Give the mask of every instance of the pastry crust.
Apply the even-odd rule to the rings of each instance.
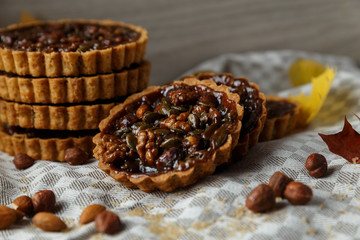
[[[283,98],[276,96],[266,96],[267,101],[285,101],[290,103],[295,106],[291,112],[279,117],[271,117],[273,118],[267,117],[263,130],[260,135],[260,141],[267,141],[281,138],[290,133],[294,130],[297,124],[297,120],[298,120],[301,113],[301,109],[300,105],[296,102],[287,98]]]
[[[92,136],[78,137],[80,138],[71,137],[63,139],[57,138],[44,139],[38,138],[27,138],[25,134],[18,134],[10,135],[6,133],[1,129],[0,132],[0,150],[10,155],[15,155],[18,153],[25,153],[31,157],[38,160],[64,161],[65,150],[72,147],[77,147],[88,153],[91,157],[94,145],[92,142]]]
[[[233,151],[234,158],[235,157],[242,157],[246,155],[251,147],[255,146],[258,143],[260,135],[263,130],[266,120],[267,114],[266,103],[266,99],[265,95],[261,92],[259,86],[255,83],[249,82],[249,85],[253,88],[257,89],[259,93],[259,98],[262,99],[262,106],[261,104],[262,111],[261,115],[258,119],[256,123],[256,127],[248,133],[246,135],[242,136],[240,134],[240,138],[238,144]]]
[[[144,89],[148,85],[151,65],[149,61],[143,60],[139,66],[133,69],[124,70],[118,73],[114,73],[91,76],[47,78],[37,78],[13,76],[2,74],[0,76],[0,97],[5,100],[26,103],[35,103],[50,104],[71,103],[88,102],[95,101],[99,99],[111,99],[117,97],[125,96]]]
[[[207,161],[195,163],[192,167],[183,171],[173,171],[156,174],[155,175],[139,173],[132,173],[124,171],[116,171],[110,164],[104,163],[102,154],[103,148],[101,140],[103,133],[100,133],[95,136],[93,140],[96,145],[94,149],[94,155],[99,161],[99,167],[110,175],[117,181],[130,188],[139,188],[147,193],[158,189],[166,192],[170,192],[179,187],[183,187],[195,183],[198,179],[209,175],[214,172],[216,167],[229,161],[231,151],[237,144],[241,127],[241,121],[243,114],[243,108],[238,104],[236,104],[236,110],[239,118],[235,131],[229,134],[225,143],[214,151]],[[152,86],[139,93],[132,95],[122,104],[116,106],[110,111],[110,116],[103,120],[101,122],[99,126],[102,131],[112,119],[117,117],[116,114],[123,109],[128,104],[140,98],[145,95],[155,92],[162,87],[156,86]],[[195,78],[188,78],[183,81],[177,81],[173,84],[186,84],[192,86],[199,85],[203,85],[217,91],[226,93],[229,99],[237,103],[239,102],[239,95],[231,93],[225,85],[217,86],[213,81],[207,80],[201,82]]]
[[[93,75],[103,73],[109,73],[113,71],[118,71],[135,63],[140,63],[145,54],[148,37],[147,31],[141,27],[109,20],[100,21],[96,20],[62,20],[55,23],[64,23],[68,22],[91,23],[106,25],[114,25],[123,26],[134,30],[140,34],[139,39],[133,42],[118,45],[99,50],[93,50],[82,52],[32,52],[15,50],[0,48],[0,70],[11,73],[23,76],[28,75],[36,77],[46,76],[49,77],[70,76]],[[26,26],[43,24],[44,22],[34,22],[27,24],[12,25],[7,28],[0,31],[4,31]],[[52,20],[44,23],[54,23]]]
[[[0,99],[0,121],[8,124],[25,128],[47,129],[52,130],[73,130],[96,129],[100,121],[108,115],[110,110],[116,103],[85,105],[63,106],[35,105],[31,105],[5,101]]]

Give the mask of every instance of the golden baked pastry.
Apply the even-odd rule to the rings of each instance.
[[[0,30],[0,70],[18,75],[40,77],[44,76],[51,77],[92,75],[102,73],[108,73],[121,70],[125,67],[129,67],[134,63],[140,63],[145,53],[146,45],[148,38],[147,31],[140,27],[119,22],[90,20],[63,20],[61,21],[34,22],[27,24],[13,25]]]
[[[301,106],[296,102],[287,98],[283,98],[276,96],[266,96],[267,101],[266,106],[268,112],[266,121],[263,130],[260,135],[260,141],[267,141],[275,139],[281,138],[293,131],[297,124],[297,121],[301,112]]]
[[[52,130],[72,130],[95,129],[97,128],[101,120],[105,118],[109,114],[110,110],[115,104],[114,102],[101,104],[92,103],[88,105],[59,106],[57,105],[52,106],[48,105],[31,105],[5,101],[0,99],[0,121],[8,124],[25,128],[47,129]]]
[[[212,80],[219,85],[223,84],[229,87],[230,91],[239,95],[240,99],[239,104],[244,107],[244,115],[242,119],[242,126],[238,143],[236,147],[233,152],[234,157],[243,156],[247,154],[248,150],[258,142],[259,136],[262,131],[266,118],[266,114],[267,112],[265,107],[266,101],[265,96],[260,90],[258,85],[250,82],[244,77],[235,78],[231,74],[227,73],[216,74],[211,72],[203,72],[195,75],[197,79],[202,80],[208,79]]]
[[[72,147],[77,147],[88,153],[91,157],[94,144],[92,143],[92,139],[98,130],[68,131],[44,130],[30,129],[26,129],[1,123],[0,132],[0,150],[9,154],[10,155],[15,155],[18,153],[25,153],[35,159],[64,161],[65,150]]]
[[[149,79],[151,63],[145,60],[138,66],[123,70],[116,73],[102,74],[91,76],[44,78],[38,78],[23,76],[17,76],[12,74],[0,73],[0,97],[5,100],[26,103],[59,104],[64,103],[75,103],[95,101],[101,99],[111,99],[124,96],[143,90],[147,86]]]
[[[200,81],[195,78],[188,78],[162,87],[154,86],[148,88],[141,92],[128,97],[124,103],[116,106],[111,110],[110,115],[99,124],[101,132],[95,136],[93,140],[96,145],[94,149],[94,155],[99,161],[99,167],[119,182],[130,188],[139,188],[147,193],[157,189],[168,192],[180,187],[186,186],[194,183],[200,178],[212,174],[219,165],[228,162],[232,150],[237,144],[239,138],[243,109],[238,103],[240,97],[236,94],[230,93],[229,88],[223,85],[217,86],[212,80]]]

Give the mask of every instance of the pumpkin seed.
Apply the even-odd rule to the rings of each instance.
[[[126,142],[128,147],[133,150],[136,151],[137,139],[134,134],[130,133],[126,135]]]
[[[162,103],[167,105],[171,105],[171,100],[169,98],[163,97],[161,100]]]
[[[173,131],[179,134],[182,134],[183,135],[188,133],[184,130],[179,128],[174,128],[176,127],[170,129],[174,130]]]
[[[208,120],[208,116],[206,112],[201,112],[200,116],[200,120],[201,122],[206,123]]]
[[[223,145],[225,142],[228,136],[228,133],[224,131],[220,131],[220,129],[219,129],[211,136],[210,141],[210,145],[212,149],[216,149]]]
[[[143,117],[143,121],[147,123],[152,123],[161,118],[161,114],[154,112],[148,112],[146,113],[145,113]]]
[[[214,103],[210,102],[198,101],[198,104],[208,107],[215,107],[216,105]]]
[[[154,133],[162,136],[168,135],[170,132],[169,130],[160,128],[158,128],[154,130]]]
[[[189,114],[188,119],[188,121],[192,128],[197,129],[199,125],[200,120],[199,119],[196,115],[192,114]]]
[[[177,137],[173,137],[171,138],[170,138],[161,143],[160,147],[164,149],[168,149],[172,147],[176,147],[180,145],[182,143],[182,139],[181,139]]]
[[[209,126],[208,126],[202,134],[202,136],[205,140],[209,140],[212,135],[213,135],[215,131],[218,127],[218,124],[213,124]]]
[[[175,106],[175,105],[170,108],[177,110],[181,112],[186,112],[189,110],[185,107],[181,106]]]
[[[163,115],[169,116],[170,114],[170,109],[172,109],[168,106],[170,105],[165,104],[161,104],[159,109],[159,113]]]
[[[124,127],[120,129],[115,131],[114,134],[116,136],[122,136],[123,134],[131,132],[131,128],[127,127]]]
[[[170,109],[169,114],[172,115],[172,114],[179,115],[181,112],[175,109]]]

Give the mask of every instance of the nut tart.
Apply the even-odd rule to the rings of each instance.
[[[260,136],[260,141],[267,141],[275,139],[281,138],[293,131],[297,124],[301,111],[300,105],[296,102],[287,98],[283,98],[276,96],[266,96],[267,101],[266,106],[268,113],[264,128]]]
[[[91,76],[68,77],[40,78],[21,76],[17,76],[13,74],[0,73],[0,97],[5,100],[26,103],[58,104],[65,103],[75,103],[95,101],[101,99],[110,99],[128,95],[142,90],[147,87],[149,79],[151,65],[149,61],[143,60],[139,65],[116,73],[102,74]]]
[[[140,63],[144,56],[148,37],[147,31],[140,27],[120,22],[115,22],[108,20],[103,21],[91,20],[63,20],[59,21],[35,22],[27,24],[13,25],[0,30],[0,70],[18,75],[39,77],[44,76],[50,77],[92,75],[103,73],[109,73],[113,71],[119,71],[125,67],[129,67],[134,63]]]
[[[109,116],[100,123],[100,133],[95,136],[93,140],[96,145],[94,149],[94,155],[99,161],[99,167],[125,186],[132,188],[139,188],[147,193],[158,189],[166,192],[195,183],[198,179],[212,174],[218,165],[228,162],[232,150],[237,144],[240,132],[243,109],[238,103],[240,97],[236,94],[230,93],[229,88],[223,85],[218,86],[212,81],[200,81],[195,78],[189,78],[182,81],[178,81],[161,87],[157,86],[149,87],[143,91],[128,97],[126,101],[112,109]]]
[[[65,150],[72,147],[77,147],[88,153],[91,157],[94,145],[92,141],[93,136],[99,131],[97,129],[93,130],[71,131],[44,130],[32,129],[26,129],[1,123],[0,134],[0,150],[9,154],[10,155],[15,155],[18,153],[25,153],[31,157],[39,160],[64,161]]]
[[[242,119],[242,126],[238,143],[236,147],[233,152],[234,157],[243,156],[247,154],[248,150],[258,142],[259,136],[263,128],[266,118],[266,114],[267,112],[265,106],[266,100],[264,94],[260,92],[258,85],[250,82],[244,77],[236,78],[228,73],[217,74],[209,72],[205,72],[196,74],[196,78],[200,80],[208,79],[213,80],[216,84],[220,85],[222,84],[228,86],[231,92],[240,95],[240,100],[239,104],[244,107],[244,115]]]
[[[73,130],[94,129],[98,128],[100,121],[108,115],[111,108],[116,104],[113,102],[103,104],[101,103],[97,104],[93,102],[88,104],[76,105],[66,105],[60,106],[56,105],[52,106],[48,105],[31,105],[0,100],[0,121],[8,124],[25,128],[30,128],[54,130]]]

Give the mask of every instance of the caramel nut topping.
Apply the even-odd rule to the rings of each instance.
[[[124,107],[122,111],[116,113],[102,130],[99,145],[102,147],[100,161],[110,164],[114,169],[133,173],[158,174],[171,171],[182,171],[188,169],[199,161],[206,161],[216,149],[220,148],[227,140],[229,135],[237,128],[237,124],[240,119],[236,111],[236,103],[228,98],[226,94],[201,85],[191,86],[179,82],[162,87],[152,93],[142,96]]]
[[[103,25],[92,23],[70,22],[64,23],[52,23],[24,26],[9,30],[3,31],[0,34],[0,48],[9,48],[17,50],[52,52],[71,52],[78,51],[83,52],[91,50],[96,50],[103,49],[120,44],[136,41],[139,37],[139,33],[131,29],[124,26],[110,25]]]

